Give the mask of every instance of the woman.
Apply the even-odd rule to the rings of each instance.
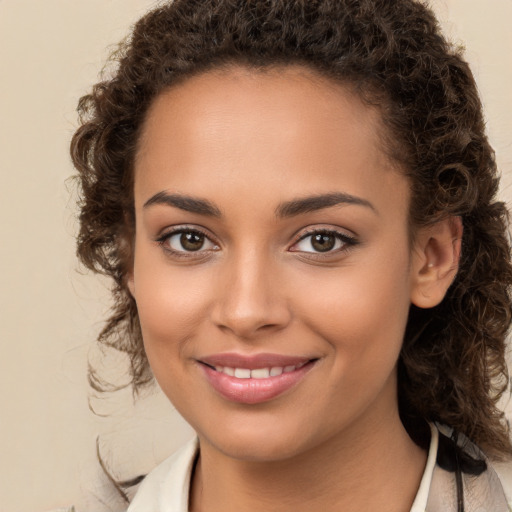
[[[487,458],[504,458],[512,453],[508,431],[495,404],[508,383],[504,351],[511,310],[509,288],[512,281],[504,204],[495,201],[498,179],[492,151],[487,141],[475,82],[459,51],[445,41],[430,10],[418,1],[176,0],[145,15],[116,55],[120,62],[112,77],[99,84],[79,103],[83,121],[72,142],[72,156],[81,181],[82,205],[78,252],[86,266],[114,277],[116,309],[99,340],[129,353],[135,389],[156,379],[168,398],[197,432],[197,440],[153,471],[145,480],[128,511],[307,510],[460,511],[509,509],[503,489]]]

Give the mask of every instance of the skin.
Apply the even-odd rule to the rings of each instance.
[[[154,102],[146,119],[137,154],[134,191],[136,218],[134,265],[128,284],[138,306],[146,353],[155,376],[167,397],[198,433],[201,454],[192,483],[190,510],[204,512],[273,510],[409,511],[417,491],[427,455],[410,440],[398,417],[396,367],[411,301],[421,307],[431,307],[441,300],[456,271],[462,227],[453,218],[418,232],[411,243],[408,222],[411,185],[381,150],[381,123],[378,111],[363,104],[351,91],[299,66],[260,73],[237,67],[198,75],[164,92]],[[249,405],[228,401],[210,386],[198,360],[221,351],[254,354],[266,352],[318,359],[314,366],[296,386],[270,401]],[[283,204],[300,198],[335,193],[357,198],[360,203],[346,202],[292,215],[277,215]],[[320,254],[306,237],[311,230],[337,232],[335,249]],[[198,229],[206,235],[201,250],[187,252],[180,243],[180,234],[169,233],[177,229]],[[187,211],[191,203],[161,200],[170,195],[205,200],[216,215]]]

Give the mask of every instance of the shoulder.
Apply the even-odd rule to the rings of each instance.
[[[186,512],[188,508],[188,499],[191,473],[198,453],[198,439],[193,439],[170,457],[165,460],[149,473],[143,481],[127,511],[128,512],[146,512],[150,510],[154,512]]]
[[[510,512],[512,503],[505,493],[504,486],[492,463],[478,447],[463,435],[457,434],[443,426],[439,426],[439,438],[436,462],[432,477],[427,507],[427,511],[436,510],[442,505],[452,504],[453,510],[457,510],[457,503],[463,500],[466,511],[479,510],[493,510],[493,512]]]
[[[512,510],[512,461],[508,462],[500,462],[494,464],[494,468],[500,479],[506,496],[510,507]]]

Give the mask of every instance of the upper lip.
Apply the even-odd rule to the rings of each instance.
[[[213,367],[225,367],[251,369],[292,366],[297,366],[318,358],[312,357],[284,355],[280,354],[263,353],[248,355],[233,353],[220,353],[199,358],[198,361]]]

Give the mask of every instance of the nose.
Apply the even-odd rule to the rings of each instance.
[[[219,281],[218,292],[212,312],[212,319],[218,328],[231,333],[242,339],[252,339],[262,334],[282,330],[288,325],[292,317],[289,302],[286,297],[277,265],[255,253],[225,263],[225,267],[218,273]]]

